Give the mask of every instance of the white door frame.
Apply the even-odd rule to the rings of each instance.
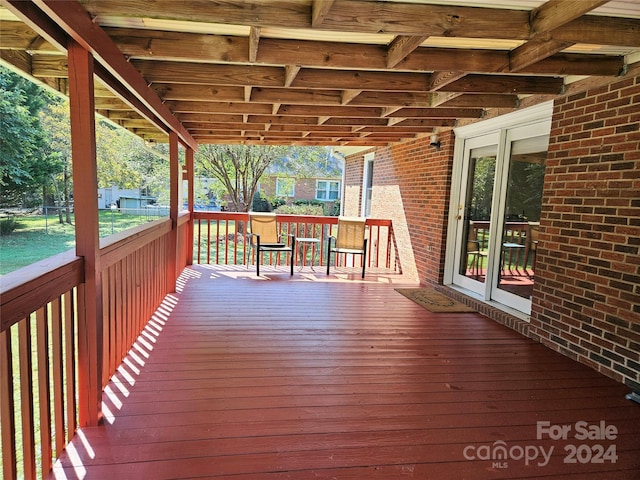
[[[466,179],[468,171],[468,156],[472,148],[477,148],[498,141],[497,147],[496,174],[492,207],[492,217],[499,219],[504,217],[504,203],[502,199],[507,179],[511,142],[520,138],[539,136],[543,132],[549,133],[553,111],[553,102],[549,101],[526,109],[474,124],[454,129],[456,138],[455,143],[447,236],[447,246],[445,256],[444,285],[454,285],[466,290],[475,297],[487,301],[493,300],[527,314],[531,312],[531,301],[503,291],[498,292],[496,297],[499,263],[501,248],[501,236],[498,231],[499,221],[491,221],[490,234],[490,256],[493,260],[488,266],[485,284],[458,274],[463,231],[462,222],[459,218],[460,208],[464,208]],[[528,127],[531,133],[527,134]]]
[[[374,167],[375,152],[364,154],[363,177],[362,187],[361,202],[361,211],[360,213],[362,217],[367,217],[366,211],[367,203],[367,194],[368,186],[367,182],[369,177],[371,174]]]

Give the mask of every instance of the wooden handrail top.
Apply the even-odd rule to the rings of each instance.
[[[168,233],[171,229],[171,221],[168,217],[135,227],[123,231],[105,238],[101,240],[100,251],[102,266],[104,269],[115,263],[140,247]]]
[[[279,223],[308,223],[337,225],[339,217],[333,216],[300,215],[294,214],[275,214]],[[245,221],[249,221],[249,216],[248,212],[241,212],[195,211],[193,215],[194,220],[222,220]],[[366,225],[379,226],[391,226],[393,221],[386,219],[380,219],[366,218]]]
[[[70,250],[37,262],[9,273],[0,278],[0,331],[4,331],[39,308],[48,304],[52,299],[56,298],[80,284],[84,282],[83,258],[75,256],[75,250]]]

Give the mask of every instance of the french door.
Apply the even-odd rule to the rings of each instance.
[[[451,283],[470,291],[485,301],[494,301],[527,314],[530,313],[535,277],[535,266],[546,157],[551,115],[547,118],[518,125],[505,125],[492,131],[473,136],[458,138],[454,172],[459,181],[453,184],[449,242],[447,251],[450,274]]]

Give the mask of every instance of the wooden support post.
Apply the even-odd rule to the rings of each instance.
[[[167,292],[176,292],[176,282],[178,274],[178,236],[179,190],[178,182],[182,180],[179,168],[179,147],[177,134],[171,132],[169,136],[170,174],[170,208],[169,212],[172,225],[172,230],[169,236],[167,252]]]
[[[194,177],[194,150],[187,146],[186,153],[187,180],[188,182],[188,210],[190,211],[191,217],[188,226],[188,231],[187,240],[188,244],[187,253],[187,265],[193,265],[194,223],[193,215],[194,209],[195,192]]]
[[[68,47],[70,117],[74,187],[74,199],[76,242],[76,254],[84,259],[84,269],[85,275],[84,288],[79,289],[79,304],[85,308],[79,308],[78,330],[79,422],[81,426],[96,426],[101,419],[103,347],[102,318],[102,289],[99,244],[99,228],[97,192],[98,188],[97,175],[94,99],[94,64],[92,55],[74,40],[70,40]]]

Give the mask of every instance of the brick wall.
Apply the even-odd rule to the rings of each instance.
[[[483,314],[615,379],[640,392],[640,78],[636,71],[628,77],[556,99],[551,131],[536,268],[536,279],[530,323],[446,287],[438,287],[460,300],[474,304]],[[374,183],[372,216],[391,218],[396,226],[406,225],[407,238],[402,257],[414,262],[419,280],[424,284],[442,284],[453,143],[453,132],[442,132],[442,150],[434,151],[426,138],[375,150]],[[348,182],[361,189],[363,156],[347,159]],[[354,198],[359,209],[359,197]]]
[[[441,133],[441,150],[429,146],[429,138],[425,137],[386,148],[376,149],[374,164],[372,204],[371,217],[392,219],[403,272],[418,279],[423,284],[442,284],[446,232],[453,152],[453,133],[449,131]],[[361,189],[363,154],[348,158],[346,166],[346,186],[358,184],[358,194]],[[345,208],[349,209],[349,203],[345,194]]]
[[[534,296],[530,334],[546,345],[625,383],[640,392],[640,95],[640,77],[636,76],[556,100],[550,138]]]
[[[345,160],[345,183],[343,193],[343,214],[347,216],[359,216],[361,211],[361,191],[363,182],[364,160],[364,154],[368,152],[364,152],[360,154],[351,156]]]

